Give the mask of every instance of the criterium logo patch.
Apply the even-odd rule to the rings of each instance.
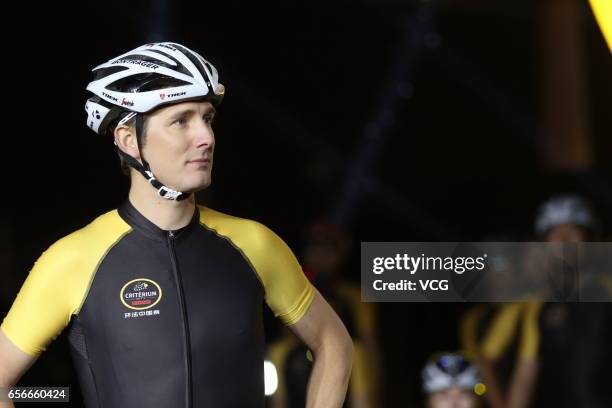
[[[120,292],[120,297],[121,301],[127,308],[135,310],[146,310],[156,305],[161,299],[162,295],[162,291],[159,285],[155,282],[149,279],[143,278],[128,281],[122,288]]]

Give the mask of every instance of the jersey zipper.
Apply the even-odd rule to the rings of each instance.
[[[192,384],[191,361],[191,352],[190,337],[188,319],[181,276],[176,259],[175,244],[175,236],[173,231],[168,231],[167,238],[173,272],[177,287],[177,292],[181,310],[181,318],[183,325],[183,334],[185,342],[185,364],[186,378],[187,382],[185,391],[186,395],[186,408],[192,408]]]

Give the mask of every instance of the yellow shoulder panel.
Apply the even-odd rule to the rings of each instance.
[[[276,317],[280,318],[286,325],[291,325],[299,321],[307,311],[314,298],[314,289],[304,274],[295,256],[282,239],[262,224],[249,220],[227,215],[199,205],[200,211],[200,223],[220,236],[228,240],[244,257],[248,261],[264,287],[266,300]]]
[[[31,356],[36,356],[43,352],[48,344],[69,324],[72,315],[78,314],[88,291],[98,266],[108,252],[132,228],[121,219],[116,210],[102,215],[86,226],[57,241],[40,256],[24,282],[12,306],[0,327],[7,337],[20,349]]]
[[[486,359],[497,360],[506,352],[512,341],[517,336],[518,324],[522,308],[521,303],[510,303],[508,304],[502,304],[500,309],[495,316],[484,338],[481,352]]]
[[[478,327],[487,311],[486,305],[478,304],[477,305],[471,306],[463,315],[460,320],[459,329],[461,342],[461,346],[466,352],[470,358],[476,358],[480,353],[478,333]]]
[[[528,302],[524,305],[525,309],[522,325],[522,333],[521,342],[519,348],[519,357],[523,359],[532,361],[537,358],[540,347],[540,329],[539,322],[541,311],[543,306],[543,302]]]
[[[598,22],[602,32],[607,42],[610,49],[612,50],[612,1],[608,0],[590,0],[591,6],[593,10],[595,16]]]

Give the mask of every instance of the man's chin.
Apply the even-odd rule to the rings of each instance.
[[[205,181],[194,185],[190,186],[184,190],[181,190],[187,193],[193,193],[201,191],[206,189],[210,186],[211,182],[211,180],[209,179]]]

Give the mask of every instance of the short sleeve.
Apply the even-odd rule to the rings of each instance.
[[[277,317],[287,325],[292,325],[301,319],[307,311],[314,298],[315,290],[304,274],[300,265],[293,253],[283,240],[267,227],[258,222],[224,214],[206,207],[200,206],[200,219],[201,223],[218,234],[230,240],[233,245],[240,251],[251,266],[261,282],[265,291],[265,298],[268,305]]]
[[[502,306],[495,316],[484,338],[482,348],[482,356],[491,360],[499,360],[506,351],[517,334],[518,324],[522,308],[520,303],[510,303]]]
[[[99,217],[85,227],[57,241],[41,255],[29,273],[0,328],[9,339],[20,349],[31,356],[37,356],[45,350],[47,345],[58,336],[69,323],[73,315],[78,313],[86,296],[99,264],[109,249],[123,236],[130,231],[129,225],[122,221],[117,212],[113,210]]]
[[[277,317],[281,319],[285,324],[290,325],[299,321],[307,311],[314,298],[314,288],[308,280],[295,256],[283,240],[265,226],[257,224],[257,232],[261,245],[258,252],[251,254],[251,261],[264,286],[266,295],[266,302]]]
[[[29,273],[10,309],[0,327],[6,336],[20,349],[31,356],[37,356],[45,350],[47,345],[68,325],[75,306],[69,291],[65,277],[72,266],[72,254],[67,249],[64,241],[60,240],[41,255]]]

